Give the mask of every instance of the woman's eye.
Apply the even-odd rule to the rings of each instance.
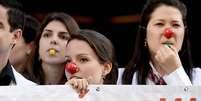
[[[59,37],[64,40],[69,40],[69,36],[64,35],[60,35]]]
[[[86,58],[81,58],[80,61],[81,62],[83,63],[88,61],[88,59]]]
[[[66,36],[61,36],[61,39],[68,40],[70,38]]]
[[[165,24],[161,23],[157,23],[154,25],[159,26],[163,26]]]
[[[180,25],[178,24],[173,24],[172,26],[176,28],[180,27]]]
[[[44,32],[43,37],[49,37],[51,35],[49,33],[45,33]]]

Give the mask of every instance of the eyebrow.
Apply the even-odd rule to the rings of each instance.
[[[80,53],[82,54],[78,54],[78,56],[85,56],[89,54],[86,53]]]
[[[70,33],[66,31],[63,31],[59,32],[59,34],[68,34]],[[44,29],[44,31],[50,32],[54,32],[52,30],[48,29]]]
[[[176,23],[181,22],[177,20],[174,20],[171,22]]]
[[[78,53],[77,57],[78,56],[85,56],[89,54],[85,53]],[[70,58],[70,56],[68,55],[65,56],[68,58]]]
[[[155,19],[154,22],[159,21],[165,22],[164,21],[166,20],[160,19]],[[175,23],[179,23],[181,21],[177,20],[172,20],[171,22]]]
[[[160,19],[156,19],[153,21],[164,21],[166,20]]]
[[[61,34],[70,34],[67,32],[61,31],[63,32],[58,32]]]
[[[44,31],[50,32],[54,32],[53,31],[48,29],[44,29]]]

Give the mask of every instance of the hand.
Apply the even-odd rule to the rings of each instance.
[[[88,92],[88,84],[89,86],[87,79],[81,78],[74,78],[76,77],[72,78],[66,82],[66,84],[70,84],[73,88],[74,89],[75,89],[77,93],[81,93]]]
[[[182,64],[177,51],[175,47],[171,45],[167,46],[169,45],[165,45],[161,47],[160,47],[155,56],[155,58],[157,63],[160,67],[162,69],[167,73],[165,74],[169,74],[171,73],[181,66],[182,66]]]

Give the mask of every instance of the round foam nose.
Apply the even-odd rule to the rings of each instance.
[[[166,28],[164,31],[164,35],[167,39],[171,38],[174,34],[174,33],[171,28]]]
[[[79,69],[75,63],[67,63],[65,67],[65,71],[71,74],[77,73],[79,70]]]

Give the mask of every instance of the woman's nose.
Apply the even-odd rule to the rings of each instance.
[[[165,28],[163,32],[164,36],[168,39],[169,39],[173,36],[174,36],[175,33],[174,32],[171,28]]]
[[[65,67],[65,71],[71,73],[69,74],[73,74],[79,72],[79,68],[78,67],[75,63],[71,62],[72,63],[67,63]]]
[[[56,40],[52,40],[51,39],[50,44],[56,45],[57,44]]]

